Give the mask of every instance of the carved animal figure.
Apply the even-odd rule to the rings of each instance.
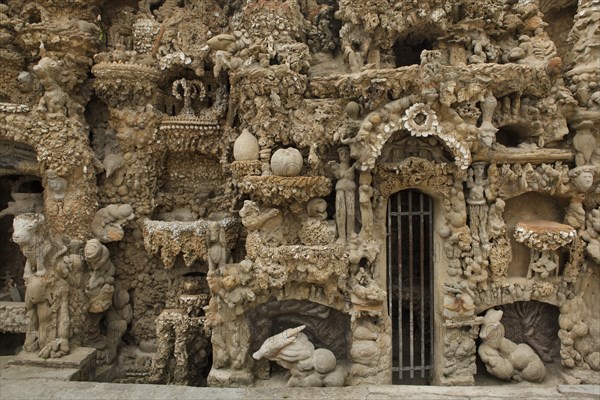
[[[500,321],[503,314],[501,310],[489,309],[484,316],[484,324],[481,329],[479,335],[483,341],[478,350],[479,355],[486,366],[487,371],[491,374],[501,379],[519,381],[541,382],[544,380],[546,371],[543,363],[540,358],[529,345],[523,343],[516,344],[503,336],[505,332],[504,327]]]
[[[112,204],[97,211],[92,222],[92,231],[95,237],[97,238],[103,243],[121,240],[124,235],[123,225],[136,217],[130,204]]]
[[[67,108],[67,102],[69,98],[66,92],[65,93],[58,83],[64,66],[59,62],[48,57],[43,57],[33,68],[34,73],[39,79],[45,90],[44,94],[39,102],[38,111],[42,112],[46,112],[50,114],[61,114],[68,115]]]
[[[12,236],[13,241],[19,245],[27,260],[24,271],[24,279],[26,280],[33,274],[40,276],[46,275],[46,268],[56,263],[58,258],[66,253],[67,249],[63,244],[50,239],[50,235],[45,224],[45,217],[41,214],[36,214],[26,213],[15,217],[13,224],[14,232]]]
[[[291,372],[291,376],[286,386],[343,386],[346,374],[345,368],[337,364],[336,356],[329,350],[321,348],[315,350],[314,345],[302,331],[306,328],[305,324],[297,327],[288,329],[267,339],[258,351],[254,353],[252,357],[257,360],[264,358],[274,361]]]

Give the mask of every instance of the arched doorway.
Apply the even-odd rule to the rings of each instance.
[[[431,197],[417,190],[409,189],[397,193],[389,197],[387,215],[387,276],[388,310],[392,323],[392,337],[393,383],[408,384],[419,384],[428,383],[432,376],[434,334],[433,329],[434,304],[433,291],[433,201]]]

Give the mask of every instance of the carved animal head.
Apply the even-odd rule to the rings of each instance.
[[[274,359],[280,351],[282,349],[297,340],[301,335],[306,336],[302,332],[306,327],[306,325],[302,325],[297,327],[288,329],[276,335],[269,337],[262,345],[259,350],[253,353],[252,357],[256,360],[260,360],[261,358]]]
[[[33,243],[36,238],[36,236],[40,234],[43,228],[45,221],[45,217],[41,214],[26,213],[16,216],[13,223],[14,232],[12,236],[13,241],[18,244],[26,244]]]
[[[496,341],[502,339],[504,336],[505,331],[503,326],[500,321],[504,312],[500,310],[490,309],[486,313],[483,320],[483,324],[480,331],[479,335],[481,339],[489,341]]]
[[[38,64],[33,67],[33,70],[36,76],[41,80],[47,79],[51,79],[57,82],[60,82],[61,73],[63,69],[63,64],[60,62],[48,57],[42,57],[38,63]]]

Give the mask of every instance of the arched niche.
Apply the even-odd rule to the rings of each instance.
[[[4,257],[0,266],[0,301],[19,301],[24,299],[24,291],[23,272],[26,260],[18,245],[12,241],[13,225],[14,216],[22,213],[43,212],[44,207],[43,200],[43,189],[42,181],[38,174],[38,165],[35,150],[30,146],[23,143],[6,140],[0,140],[0,253]],[[12,279],[19,292],[19,296],[11,295],[7,287],[7,279]]]
[[[505,338],[517,344],[523,343],[529,345],[546,365],[560,361],[560,352],[561,344],[558,336],[560,311],[558,306],[540,301],[531,300],[529,301],[520,301],[508,304],[500,304],[489,307],[479,313],[480,318],[484,316],[488,310],[492,308],[504,312],[500,321],[505,329]],[[500,383],[497,379],[486,372],[486,369],[478,354],[477,359],[477,367],[476,384],[483,384]],[[476,342],[477,348],[481,343],[481,339],[477,337]]]
[[[567,200],[548,195],[543,193],[533,192],[527,192],[518,196],[506,200],[505,210],[503,216],[512,251],[512,259],[508,267],[507,274],[508,277],[524,277],[527,275],[530,259],[530,249],[523,244],[516,241],[514,234],[516,224],[523,221],[544,220],[553,221],[562,223],[567,205]],[[566,256],[561,257],[561,266],[566,260]]]
[[[332,351],[338,361],[349,359],[350,315],[344,313],[324,305],[305,300],[285,300],[283,301],[272,301],[260,305],[246,314],[249,324],[253,327],[250,340],[250,355],[258,350],[267,338],[289,329],[302,325],[307,325],[303,332],[316,348],[325,348]],[[258,360],[254,369],[257,379],[267,380],[276,375],[286,372],[274,363],[266,360]]]
[[[514,123],[516,124],[508,124],[500,127],[496,133],[496,141],[497,143],[506,147],[517,147],[522,144],[527,144],[535,141],[536,140],[531,141],[530,135],[531,129],[526,126],[522,124]]]

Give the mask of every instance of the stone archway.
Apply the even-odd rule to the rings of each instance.
[[[451,152],[459,169],[466,170],[472,160],[470,150],[456,134],[454,130],[449,130],[442,127],[435,110],[425,103],[414,102],[407,96],[387,104],[383,107],[367,115],[361,124],[357,135],[351,138],[342,140],[343,143],[350,145],[351,155],[357,162],[360,169],[364,171],[373,169],[381,154],[383,147],[394,132],[404,129],[408,130],[413,137],[438,137]]]

